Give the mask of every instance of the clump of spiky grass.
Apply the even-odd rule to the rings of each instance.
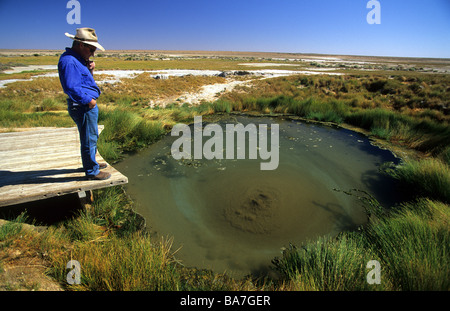
[[[132,203],[120,187],[112,187],[94,192],[95,202],[92,209],[82,211],[72,219],[68,220],[56,227],[52,227],[44,233],[40,239],[40,244],[43,250],[48,254],[52,267],[49,273],[71,290],[176,290],[179,285],[175,268],[175,262],[171,252],[171,239],[162,239],[157,242],[150,239],[149,235],[141,230],[133,216]],[[67,270],[65,265],[71,260],[77,260],[81,266],[81,284],[70,286],[66,281]]]
[[[345,120],[346,123],[360,127],[370,131],[372,135],[391,141],[400,143],[414,149],[425,152],[428,152],[436,156],[440,154],[444,154],[447,143],[450,138],[450,129],[446,122],[440,122],[433,120],[428,120],[402,114],[398,112],[378,108],[372,109],[360,110],[346,115]]]
[[[3,242],[7,240],[16,236],[21,233],[23,228],[22,225],[26,220],[26,215],[27,214],[23,213],[22,214],[0,226],[0,242]],[[3,245],[0,244],[2,247]]]
[[[137,113],[120,109],[116,109],[111,111],[101,111],[99,115],[99,123],[103,123],[105,127],[100,136],[99,141],[99,151],[105,159],[114,161],[119,159],[123,151],[137,150],[148,145],[158,140],[165,132],[165,131],[160,121],[146,120],[139,116]]]
[[[308,242],[300,248],[292,246],[283,252],[283,257],[273,261],[277,270],[290,280],[290,288],[297,290],[316,290],[320,291],[341,290],[359,290],[390,289],[390,282],[387,280],[379,286],[375,286],[367,282],[366,276],[368,272],[366,266],[369,261],[378,259],[375,253],[366,248],[366,242],[363,235],[359,233],[346,233],[340,235],[336,238],[321,237],[315,241]]]
[[[419,201],[405,204],[400,208],[387,217],[381,219],[367,229],[365,234],[370,242],[371,248],[379,256],[381,264],[396,289],[403,290],[450,290],[450,264],[449,260],[450,256],[450,231],[448,225],[450,218],[449,205],[425,199],[420,199]]]
[[[139,218],[132,208],[132,203],[120,186],[115,186],[102,189],[95,191],[94,201],[92,204],[92,208],[81,211],[73,219],[67,220],[64,224],[67,234],[71,241],[93,241],[104,238],[112,229],[120,236],[139,230],[142,224]]]
[[[212,105],[214,112],[223,112],[230,113],[233,109],[233,104],[230,102],[226,100],[216,100]]]
[[[63,107],[59,101],[46,98],[35,104],[29,101],[21,99],[4,99],[0,100],[0,127],[8,128],[23,127],[53,127],[57,126],[64,127],[69,127],[75,125],[66,111],[59,111]]]
[[[103,241],[89,243],[77,244],[71,253],[54,259],[56,277],[63,279],[66,273],[65,266],[69,260],[74,259],[80,263],[81,269],[81,284],[68,287],[73,290],[81,290],[100,291],[109,290],[120,291],[143,290],[177,290],[177,275],[174,270],[173,259],[170,253],[170,241],[161,241],[157,246],[141,233],[136,233],[125,237],[110,236]]]
[[[92,219],[82,215],[59,229],[52,228],[43,235],[41,244],[52,265],[49,274],[70,290],[85,290],[96,291],[113,290],[117,291],[134,290],[177,290],[177,275],[174,271],[174,260],[171,254],[171,247],[170,240],[163,240],[159,243],[155,243],[144,233],[138,231],[124,235],[119,235],[112,231],[100,230],[98,225],[94,224]],[[67,270],[66,265],[71,260],[79,261],[81,268],[81,284],[69,285],[66,281]]]
[[[441,290],[448,291],[450,287],[449,277],[450,273],[450,251],[448,247],[450,240],[450,231],[448,225],[450,218],[450,210],[447,204],[422,198],[414,202],[405,203],[385,214],[371,220],[365,228],[359,232],[341,234],[334,238],[322,238],[306,243],[300,248],[293,246],[283,252],[282,258],[273,261],[277,270],[281,272],[288,281],[283,285],[283,289],[304,290]],[[370,260],[376,260],[380,263],[381,271],[381,283],[376,285],[367,283],[367,271],[365,267]]]
[[[385,170],[387,174],[401,181],[409,186],[412,190],[420,196],[424,196],[442,201],[448,203],[450,202],[450,171],[449,166],[438,159],[434,158],[427,158],[429,159],[417,160],[410,160],[394,168],[389,168]]]

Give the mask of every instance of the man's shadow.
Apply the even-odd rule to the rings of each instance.
[[[60,183],[85,180],[86,178],[83,174],[79,176],[63,176],[65,175],[84,172],[82,168],[76,169],[50,169],[46,170],[26,171],[21,171],[15,172],[7,170],[0,170],[0,187],[7,186],[19,185],[24,184],[35,184],[56,183]],[[64,175],[59,177],[58,175]]]

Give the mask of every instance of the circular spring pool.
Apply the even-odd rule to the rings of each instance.
[[[135,200],[137,211],[145,217],[148,229],[156,236],[174,237],[174,249],[181,248],[175,255],[184,265],[211,269],[217,272],[227,272],[235,276],[268,272],[272,259],[280,255],[282,248],[290,243],[297,245],[323,235],[334,235],[344,230],[353,230],[368,220],[360,201],[339,191],[354,189],[366,191],[375,197],[383,206],[388,207],[396,201],[395,181],[380,173],[378,169],[384,162],[398,162],[391,152],[372,146],[366,137],[348,130],[291,120],[241,116],[235,117],[230,116],[216,123],[225,129],[226,124],[267,124],[269,131],[273,123],[279,124],[279,162],[277,168],[272,170],[261,170],[262,159],[174,159],[171,152],[171,146],[179,137],[168,136],[143,151],[128,157],[116,165],[117,169],[128,177],[127,193]],[[229,146],[224,146],[224,155]]]

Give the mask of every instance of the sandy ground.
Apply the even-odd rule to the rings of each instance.
[[[236,86],[247,84],[256,78],[263,79],[300,74],[311,75],[318,74],[341,75],[341,73],[325,72],[332,70],[332,68],[312,68],[308,70],[299,71],[291,70],[269,69],[250,70],[246,71],[247,80],[237,80],[232,78],[233,76],[236,71],[228,71],[226,72],[231,78],[227,78],[227,82],[216,84],[203,86],[199,93],[186,93],[174,98],[166,98],[150,102],[150,106],[164,106],[177,100],[182,103],[186,103],[194,105],[206,101],[212,102],[225,92],[232,91]],[[167,70],[102,70],[96,71],[96,75],[105,75],[97,80],[97,84],[111,83],[110,84],[120,83],[123,78],[133,78],[143,73],[148,73],[154,78],[167,79],[171,77],[180,77],[189,75],[200,76],[217,76],[224,73],[222,71],[210,70],[186,70],[171,69]],[[5,87],[10,83],[18,81],[30,81],[39,77],[58,77],[57,71],[34,76],[30,79],[14,79],[0,80],[0,88]],[[27,67],[14,67],[6,73],[15,73],[32,70],[41,69],[56,69],[56,66],[31,66]],[[261,63],[251,64],[260,67],[272,66],[272,64]]]
[[[194,93],[190,92],[182,95],[171,98],[166,98],[150,102],[150,107],[159,106],[165,107],[164,106],[175,101],[179,101],[181,103],[187,103],[193,105],[199,104],[204,101],[208,102],[212,102],[219,98],[223,93],[232,91],[237,86],[250,85],[250,83],[256,79],[265,79],[277,77],[288,76],[298,74],[312,75],[315,74],[323,74],[325,70],[312,71],[294,71],[284,70],[268,69],[266,70],[251,70],[247,71],[249,74],[247,80],[236,80],[232,78],[228,78],[228,82],[202,86],[204,87],[198,92]],[[165,74],[169,76],[173,75],[177,70],[173,70],[171,73],[168,69]],[[324,74],[340,75],[340,73],[326,73]]]
[[[0,258],[3,260],[0,269],[0,291],[62,291],[63,289],[60,284],[45,274],[45,272],[49,267],[49,263],[45,260],[46,253],[37,253],[37,250],[27,249],[17,246],[12,246],[6,248],[0,249]],[[46,228],[38,227],[26,224],[22,224],[24,231],[35,231],[40,232]],[[0,219],[0,227],[7,224],[8,221]]]
[[[8,74],[18,73],[26,71],[41,70],[57,70],[57,65],[31,65],[27,66],[22,66],[14,67],[10,69],[4,71],[3,73]]]
[[[192,93],[193,92],[182,94],[184,95],[174,97],[161,99],[150,102],[150,107],[160,106],[163,107],[177,100],[182,103],[187,103],[193,105],[199,104],[204,101],[209,102],[213,102],[221,95],[225,92],[229,92],[239,85],[244,85],[249,83],[249,80],[243,81],[238,81],[230,81],[226,83],[221,83],[203,86],[200,92]]]
[[[273,63],[242,63],[238,65],[244,66],[257,67],[265,67],[282,66],[298,66],[298,64],[291,64]]]
[[[28,66],[21,66],[13,67],[10,69],[4,71],[3,73],[8,74],[20,73],[22,72],[38,70],[57,70],[57,65],[32,65]],[[57,72],[51,72],[44,74],[36,75],[29,79],[10,79],[0,80],[0,88],[4,88],[7,84],[19,81],[31,81],[36,78],[41,77],[53,77],[58,76]]]

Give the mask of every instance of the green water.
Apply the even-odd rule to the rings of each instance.
[[[378,172],[379,165],[387,161],[398,162],[391,153],[372,146],[366,138],[352,131],[288,120],[241,117],[231,117],[218,123],[225,127],[225,123],[279,124],[279,164],[276,170],[261,171],[260,164],[263,160],[173,160],[170,148],[176,137],[168,136],[140,153],[129,157],[115,166],[130,179],[126,192],[136,201],[136,210],[146,218],[147,227],[155,236],[174,237],[174,250],[180,248],[176,256],[184,265],[211,269],[217,272],[227,272],[237,276],[268,271],[273,258],[281,254],[281,248],[291,243],[298,245],[307,240],[323,235],[334,235],[344,230],[352,230],[368,221],[361,203],[355,198],[332,189],[348,190],[355,188],[370,192],[386,207],[396,202],[396,190],[394,181]]]

